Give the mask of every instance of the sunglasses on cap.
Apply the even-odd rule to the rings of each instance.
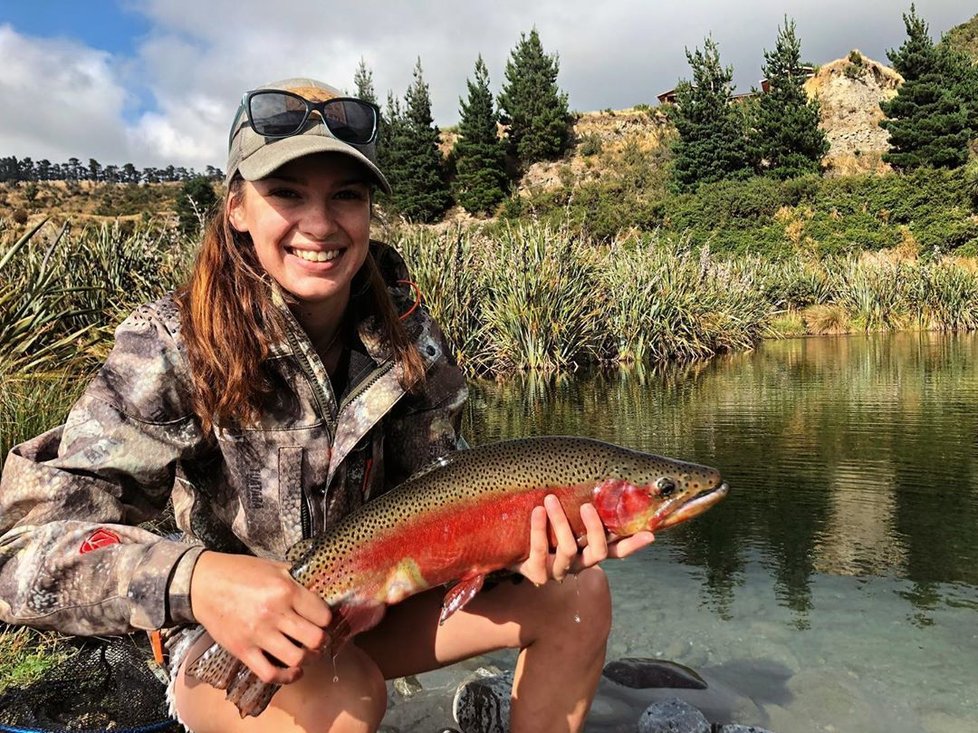
[[[256,133],[267,138],[283,138],[301,134],[313,110],[318,112],[330,134],[343,142],[356,145],[365,145],[375,141],[378,132],[379,110],[377,106],[356,98],[341,97],[320,101],[312,101],[290,91],[261,89],[244,93],[231,134],[231,140],[241,127],[240,122],[243,113]]]

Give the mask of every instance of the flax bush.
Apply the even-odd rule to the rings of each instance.
[[[978,329],[978,271],[966,269],[951,259],[943,259],[927,263],[922,267],[914,289],[918,318],[922,327],[936,330],[961,331]]]
[[[506,227],[487,254],[486,265],[488,296],[484,305],[487,331],[493,366],[497,369],[565,369],[595,359],[600,346],[600,315],[605,305],[604,295],[598,287],[596,263],[592,245],[565,230],[554,230],[544,224]]]
[[[736,263],[714,259],[706,248],[695,251],[683,245],[670,245],[652,237],[635,245],[610,250],[604,268],[602,286],[607,294],[608,306],[605,313],[604,328],[620,361],[655,361],[704,358],[724,351],[750,348],[757,340],[770,319],[773,309],[762,293],[759,284],[763,270],[755,260]]]
[[[483,265],[486,250],[493,245],[476,232],[459,228],[443,232],[417,227],[400,227],[389,233],[389,241],[403,255],[409,266],[411,276],[421,292],[424,302],[443,329],[457,362],[470,372],[483,371],[489,367],[492,359],[488,341],[484,309],[487,291]]]
[[[103,357],[110,344],[114,327],[136,304],[155,299],[175,287],[183,276],[193,248],[191,242],[164,228],[136,227],[129,230],[117,223],[72,232],[67,224],[57,230],[43,221],[15,241],[0,241],[0,369],[41,370],[78,359],[92,361]]]

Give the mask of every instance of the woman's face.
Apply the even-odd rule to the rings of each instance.
[[[364,262],[368,250],[371,207],[369,173],[349,156],[328,153],[306,156],[284,165],[267,178],[244,184],[242,195],[232,202],[229,209],[230,223],[237,231],[250,233],[260,263],[282,288],[307,305],[324,305],[342,310],[348,302],[351,280]]]

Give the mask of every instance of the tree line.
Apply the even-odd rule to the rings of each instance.
[[[803,86],[813,67],[801,61],[801,46],[793,22],[786,18],[779,32],[774,51],[766,52],[763,68],[769,90],[736,105],[732,83],[733,67],[721,64],[716,41],[707,37],[702,50],[686,51],[694,79],[680,82],[676,90],[676,104],[669,109],[679,137],[674,147],[673,182],[678,191],[691,191],[700,184],[767,174],[781,179],[821,172],[820,163],[828,148],[823,131],[818,127],[819,107],[817,100],[809,100]],[[911,4],[910,12],[903,15],[907,38],[899,48],[886,53],[895,70],[905,79],[894,98],[880,105],[885,116],[880,125],[889,132],[890,148],[882,158],[899,172],[922,168],[956,168],[968,162],[969,146],[978,135],[978,69],[966,55],[945,43],[934,43],[927,25]],[[856,79],[861,72],[862,57],[855,51],[849,58]]]
[[[120,165],[103,165],[92,157],[86,166],[76,156],[63,163],[53,163],[46,159],[35,161],[30,157],[0,157],[0,182],[47,181],[87,181],[111,183],[153,183],[186,181],[200,177],[215,180],[223,179],[224,173],[218,168],[208,165],[203,173],[181,166],[152,167],[136,168],[131,162]]]
[[[534,162],[561,157],[570,144],[568,99],[556,83],[560,63],[556,54],[546,54],[536,28],[522,34],[505,67],[505,82],[496,100],[491,92],[489,72],[480,54],[476,60],[473,77],[467,80],[467,97],[460,98],[458,139],[447,156],[441,152],[441,132],[433,121],[429,88],[424,78],[420,57],[414,67],[413,80],[402,101],[389,91],[383,112],[378,156],[394,191],[386,204],[408,220],[426,222],[437,220],[456,202],[472,213],[491,213],[508,194],[512,181]],[[354,77],[357,96],[377,104],[371,71],[362,59]]]
[[[479,55],[464,98],[460,98],[457,139],[447,155],[441,152],[441,133],[432,121],[430,97],[419,57],[414,70],[414,80],[403,99],[387,94],[379,155],[395,192],[386,204],[411,221],[435,221],[455,202],[472,213],[492,213],[508,195],[512,184],[533,162],[559,158],[569,148],[571,120],[566,96],[557,85],[558,55],[545,53],[537,30],[522,35],[507,61],[502,89],[494,100],[485,63]],[[717,41],[707,38],[702,49],[686,50],[693,78],[679,82],[667,112],[677,131],[670,167],[671,185],[678,192],[692,191],[704,183],[766,175],[780,180],[822,172],[821,162],[830,147],[820,124],[819,100],[809,98],[803,85],[816,68],[803,60],[795,22],[786,16],[771,51],[764,50],[765,91],[735,96],[732,67],[721,64]],[[886,55],[905,81],[894,98],[881,104],[891,145],[883,159],[899,172],[922,167],[954,168],[968,162],[969,146],[978,135],[978,67],[947,43],[935,43],[913,4],[903,16],[907,34],[904,44]],[[362,59],[354,79],[358,96],[377,103],[370,70]],[[855,52],[850,62],[857,77],[863,58]]]

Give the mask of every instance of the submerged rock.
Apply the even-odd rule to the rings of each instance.
[[[604,667],[603,676],[619,684],[634,689],[665,688],[694,689],[707,689],[708,685],[704,679],[691,668],[671,661],[660,659],[630,657],[611,662]]]
[[[654,703],[645,710],[638,722],[638,733],[711,733],[711,725],[704,715],[696,708],[678,698],[671,698],[663,701]]]
[[[512,670],[500,674],[481,668],[459,684],[453,702],[453,717],[463,733],[509,733],[510,697],[514,676]]]
[[[405,698],[413,696],[424,689],[422,685],[416,676],[412,676],[403,677],[394,679],[392,685],[394,689],[400,696]]]
[[[755,726],[748,726],[737,724],[725,724],[716,727],[713,733],[772,733],[766,729]]]

